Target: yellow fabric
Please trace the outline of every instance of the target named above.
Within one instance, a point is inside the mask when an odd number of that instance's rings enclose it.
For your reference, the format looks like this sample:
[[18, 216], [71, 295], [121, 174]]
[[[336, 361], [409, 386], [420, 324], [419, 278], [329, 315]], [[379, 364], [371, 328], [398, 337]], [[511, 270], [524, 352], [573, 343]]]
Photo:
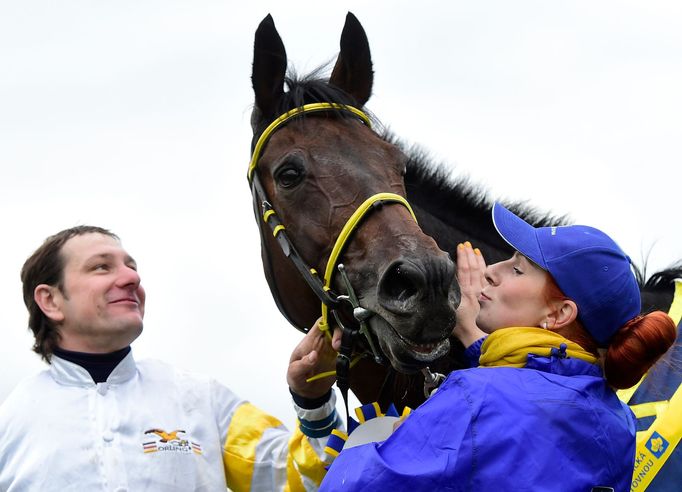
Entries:
[[640, 491], [646, 489], [671, 455], [682, 437], [682, 388], [682, 384], [676, 391], [669, 402], [666, 409], [659, 413], [655, 421], [647, 431], [638, 433], [634, 472], [631, 491]]
[[562, 343], [567, 347], [566, 353], [568, 357], [580, 359], [593, 364], [597, 362], [597, 358], [577, 344], [554, 332], [538, 328], [528, 327], [512, 327], [497, 330], [488, 336], [481, 347], [480, 365], [484, 367], [496, 367], [500, 366], [515, 367], [524, 367], [527, 361], [527, 357], [530, 353], [542, 356], [550, 356], [552, 348], [559, 348]]
[[[338, 437], [344, 441], [344, 442], [348, 440], [348, 434], [338, 429], [334, 429], [333, 431], [332, 429], [332, 435], [334, 435]], [[329, 446], [325, 446], [325, 453], [335, 458], [339, 455], [339, 451]]]
[[[636, 456], [631, 491], [642, 491], [646, 490], [671, 455], [682, 437], [682, 385], [680, 385], [669, 401], [658, 401], [639, 404], [630, 407], [637, 418], [657, 416], [652, 425], [645, 431], [637, 432], [636, 441]], [[675, 282], [675, 292], [668, 314], [678, 326], [682, 315], [682, 280], [678, 279]], [[619, 391], [618, 395], [622, 401], [628, 402], [646, 376], [646, 373], [639, 382], [631, 388]], [[664, 453], [660, 453], [662, 446], [667, 443]]]
[[282, 490], [285, 492], [305, 492], [305, 488], [299, 475], [294, 464], [293, 456], [290, 453], [287, 458], [287, 482]]
[[304, 434], [300, 431], [300, 427], [297, 427], [289, 442], [289, 455], [287, 463], [287, 474], [289, 490], [293, 491], [304, 490], [302, 481], [299, 475], [304, 475], [319, 486], [326, 472], [325, 467], [327, 463], [323, 462], [312, 447]]
[[280, 426], [282, 422], [267, 414], [251, 404], [245, 403], [237, 408], [231, 420], [223, 450], [225, 474], [228, 486], [234, 490], [250, 490], [256, 453], [256, 448], [266, 429]]
[[673, 301], [670, 308], [668, 313], [677, 326], [682, 318], [682, 279], [675, 279], [675, 291]]
[[[234, 490], [251, 490], [254, 465], [256, 458], [256, 449], [266, 429], [282, 426], [281, 421], [267, 414], [251, 404], [247, 403], [239, 407], [232, 418], [223, 451], [225, 473], [228, 486]], [[289, 452], [287, 458], [287, 483], [285, 490], [293, 492], [305, 491], [301, 475], [307, 477], [319, 486], [326, 472], [325, 467], [328, 464], [321, 460], [306, 437], [297, 426], [289, 441]]]
[[637, 419], [642, 418], [661, 415], [668, 407], [668, 403], [667, 399], [662, 401], [655, 401], [632, 405], [630, 407], [634, 414]]
[[624, 403], [628, 403], [643, 381], [646, 376], [646, 372], [639, 381], [633, 386], [629, 388], [617, 390], [617, 394], [620, 400], [624, 402]]

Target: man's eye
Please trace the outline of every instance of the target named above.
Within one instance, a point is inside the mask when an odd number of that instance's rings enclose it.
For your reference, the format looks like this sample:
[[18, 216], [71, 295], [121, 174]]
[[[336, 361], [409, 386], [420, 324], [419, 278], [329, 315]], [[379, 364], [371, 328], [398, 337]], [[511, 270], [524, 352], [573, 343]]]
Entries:
[[522, 275], [524, 273], [517, 267], [513, 267], [513, 269], [514, 273], [518, 275]]
[[93, 267], [93, 270], [108, 270], [108, 268], [109, 268], [107, 264], [98, 264]]

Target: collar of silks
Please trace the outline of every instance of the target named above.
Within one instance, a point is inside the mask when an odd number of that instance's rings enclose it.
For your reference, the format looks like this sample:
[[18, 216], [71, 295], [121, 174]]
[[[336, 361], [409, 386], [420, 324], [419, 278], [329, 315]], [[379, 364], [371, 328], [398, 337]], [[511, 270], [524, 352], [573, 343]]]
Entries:
[[528, 353], [546, 357], [553, 355], [580, 359], [592, 364], [597, 363], [597, 358], [577, 344], [554, 332], [535, 327], [511, 327], [497, 330], [488, 336], [481, 347], [481, 355], [479, 359], [480, 366], [487, 367], [496, 367], [500, 366], [513, 367], [524, 367], [527, 361]]

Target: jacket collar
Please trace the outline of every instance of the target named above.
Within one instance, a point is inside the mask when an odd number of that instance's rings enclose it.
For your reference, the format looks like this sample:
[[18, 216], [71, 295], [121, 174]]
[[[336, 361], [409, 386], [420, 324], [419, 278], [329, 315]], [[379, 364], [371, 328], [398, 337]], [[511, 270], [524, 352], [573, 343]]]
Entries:
[[[95, 386], [95, 383], [87, 370], [77, 364], [68, 361], [53, 355], [51, 359], [51, 363], [49, 371], [51, 375], [57, 383], [68, 386]], [[120, 363], [116, 366], [107, 379], [106, 384], [121, 384], [128, 381], [133, 378], [137, 371], [136, 364], [131, 351], [122, 359]]]
[[577, 344], [554, 332], [533, 327], [511, 327], [497, 330], [488, 336], [481, 347], [480, 365], [484, 367], [506, 366], [511, 367], [525, 367], [531, 355], [551, 358], [564, 359], [568, 358], [581, 360], [590, 364], [597, 364], [597, 358]]

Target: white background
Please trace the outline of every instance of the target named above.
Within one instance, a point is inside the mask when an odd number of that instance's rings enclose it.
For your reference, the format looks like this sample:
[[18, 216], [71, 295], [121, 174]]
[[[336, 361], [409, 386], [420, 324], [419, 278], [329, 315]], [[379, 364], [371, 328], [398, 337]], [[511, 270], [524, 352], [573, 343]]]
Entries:
[[3, 357], [0, 378], [0, 402], [20, 379], [44, 367], [31, 349], [19, 278], [21, 264], [46, 236], [76, 224], [97, 224], [119, 233], [127, 250], [137, 259], [148, 295], [145, 332], [133, 346], [137, 356], [161, 358], [182, 367], [212, 375], [291, 426], [294, 421], [284, 378], [289, 354], [300, 336], [276, 311], [261, 270], [258, 237], [245, 176], [249, 156], [253, 33], [265, 14], [272, 13], [292, 63], [302, 73], [335, 58], [346, 11], [354, 11], [367, 31], [375, 65], [375, 92], [368, 106], [391, 130], [487, 188], [492, 197], [528, 200], [534, 206], [604, 229], [639, 263], [648, 253], [650, 274], [682, 258], [678, 195], [682, 174], [682, 8], [677, 1], [477, 1], [271, 2], [96, 0], [70, 1], [0, 0], [0, 228], [3, 244], [0, 256], [0, 323]]

